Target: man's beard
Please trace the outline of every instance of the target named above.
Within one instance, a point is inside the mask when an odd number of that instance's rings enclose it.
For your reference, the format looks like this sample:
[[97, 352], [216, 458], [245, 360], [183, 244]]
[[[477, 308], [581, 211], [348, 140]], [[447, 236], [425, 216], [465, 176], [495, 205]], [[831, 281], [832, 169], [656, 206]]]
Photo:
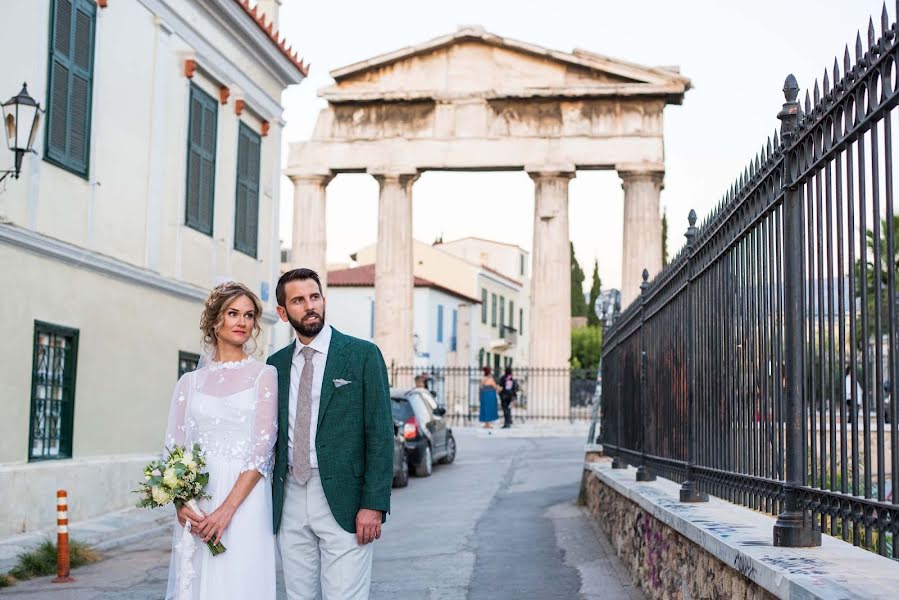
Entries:
[[288, 313], [287, 317], [290, 324], [299, 335], [305, 337], [312, 338], [318, 335], [325, 326], [324, 309], [321, 314], [314, 311], [308, 311], [304, 314], [303, 319], [314, 314], [319, 317], [317, 322], [310, 324], [306, 324], [302, 321], [296, 319]]

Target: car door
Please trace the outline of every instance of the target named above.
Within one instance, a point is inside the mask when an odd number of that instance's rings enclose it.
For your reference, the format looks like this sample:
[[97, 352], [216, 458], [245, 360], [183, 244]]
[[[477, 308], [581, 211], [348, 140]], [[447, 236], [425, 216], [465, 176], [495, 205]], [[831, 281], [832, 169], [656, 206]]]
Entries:
[[431, 394], [425, 390], [420, 390], [417, 392], [426, 411], [429, 416], [428, 428], [431, 433], [432, 445], [432, 449], [435, 459], [443, 456], [446, 452], [446, 424], [442, 417], [435, 414], [434, 411], [438, 406]]

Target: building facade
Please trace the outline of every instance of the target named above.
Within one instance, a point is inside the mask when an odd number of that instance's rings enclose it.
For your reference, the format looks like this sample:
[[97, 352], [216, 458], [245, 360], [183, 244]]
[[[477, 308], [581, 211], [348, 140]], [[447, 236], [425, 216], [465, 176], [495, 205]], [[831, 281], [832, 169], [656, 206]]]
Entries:
[[[55, 489], [69, 490], [71, 518], [75, 520], [134, 503], [130, 492], [148, 456], [160, 451], [173, 386], [182, 372], [193, 369], [201, 349], [198, 323], [203, 301], [214, 284], [231, 279], [244, 282], [264, 300], [264, 330], [275, 322], [274, 284], [279, 273], [278, 215], [283, 89], [304, 80], [307, 69], [277, 33], [277, 1], [260, 2], [252, 7], [244, 0], [39, 0], [17, 3], [14, 15], [0, 23], [0, 39], [5, 55], [17, 57], [0, 71], [0, 93], [14, 95], [24, 82], [45, 110], [33, 156], [26, 157], [19, 180], [7, 179], [0, 190], [0, 255], [7, 296], [1, 322], [7, 338], [0, 351], [0, 376], [4, 400], [0, 409], [0, 536], [47, 526], [55, 521]], [[260, 356], [278, 341], [267, 336], [260, 341]]]
[[[433, 245], [418, 241], [413, 242], [414, 276], [434, 283], [442, 287], [477, 301], [474, 312], [468, 312], [471, 318], [466, 339], [462, 341], [454, 364], [488, 366], [498, 369], [511, 364], [522, 366], [527, 364], [527, 320], [530, 316], [527, 277], [520, 279], [504, 273], [494, 267], [507, 268], [514, 265], [514, 274], [523, 266], [527, 274], [527, 253], [516, 246], [468, 237], [475, 242], [470, 246], [462, 241]], [[361, 265], [373, 265], [377, 257], [376, 246], [372, 245], [353, 254], [354, 260]], [[416, 364], [422, 358], [416, 350]]]
[[[413, 288], [415, 361], [413, 365], [387, 365], [393, 367], [468, 366], [471, 346], [473, 315], [480, 310], [478, 300], [421, 277], [416, 277]], [[344, 333], [374, 342], [375, 295], [374, 290], [375, 266], [371, 264], [328, 272], [327, 311], [327, 321]]]

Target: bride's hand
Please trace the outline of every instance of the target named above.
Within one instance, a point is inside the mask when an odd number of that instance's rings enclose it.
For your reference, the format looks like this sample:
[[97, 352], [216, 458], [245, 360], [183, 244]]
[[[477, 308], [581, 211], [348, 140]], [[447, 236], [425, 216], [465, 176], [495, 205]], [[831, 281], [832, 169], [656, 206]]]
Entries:
[[196, 531], [203, 521], [203, 517], [193, 511], [185, 505], [183, 505], [176, 510], [178, 520], [182, 527], [185, 525], [185, 522], [190, 522], [192, 531]]
[[216, 545], [221, 539], [225, 530], [228, 526], [236, 510], [227, 504], [222, 504], [202, 521], [199, 525], [198, 530], [198, 534], [202, 537], [204, 542], [208, 542], [212, 538]]

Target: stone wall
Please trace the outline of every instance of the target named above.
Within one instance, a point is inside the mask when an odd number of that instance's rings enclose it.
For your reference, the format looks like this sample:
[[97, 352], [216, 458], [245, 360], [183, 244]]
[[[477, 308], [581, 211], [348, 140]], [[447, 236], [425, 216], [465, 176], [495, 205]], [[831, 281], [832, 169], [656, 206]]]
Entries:
[[738, 568], [724, 563], [703, 549], [645, 511], [631, 500], [615, 491], [598, 478], [586, 471], [585, 484], [585, 499], [588, 510], [604, 533], [609, 538], [617, 553], [629, 570], [633, 581], [642, 588], [647, 598], [656, 599], [701, 600], [767, 600], [777, 598], [742, 574]]

